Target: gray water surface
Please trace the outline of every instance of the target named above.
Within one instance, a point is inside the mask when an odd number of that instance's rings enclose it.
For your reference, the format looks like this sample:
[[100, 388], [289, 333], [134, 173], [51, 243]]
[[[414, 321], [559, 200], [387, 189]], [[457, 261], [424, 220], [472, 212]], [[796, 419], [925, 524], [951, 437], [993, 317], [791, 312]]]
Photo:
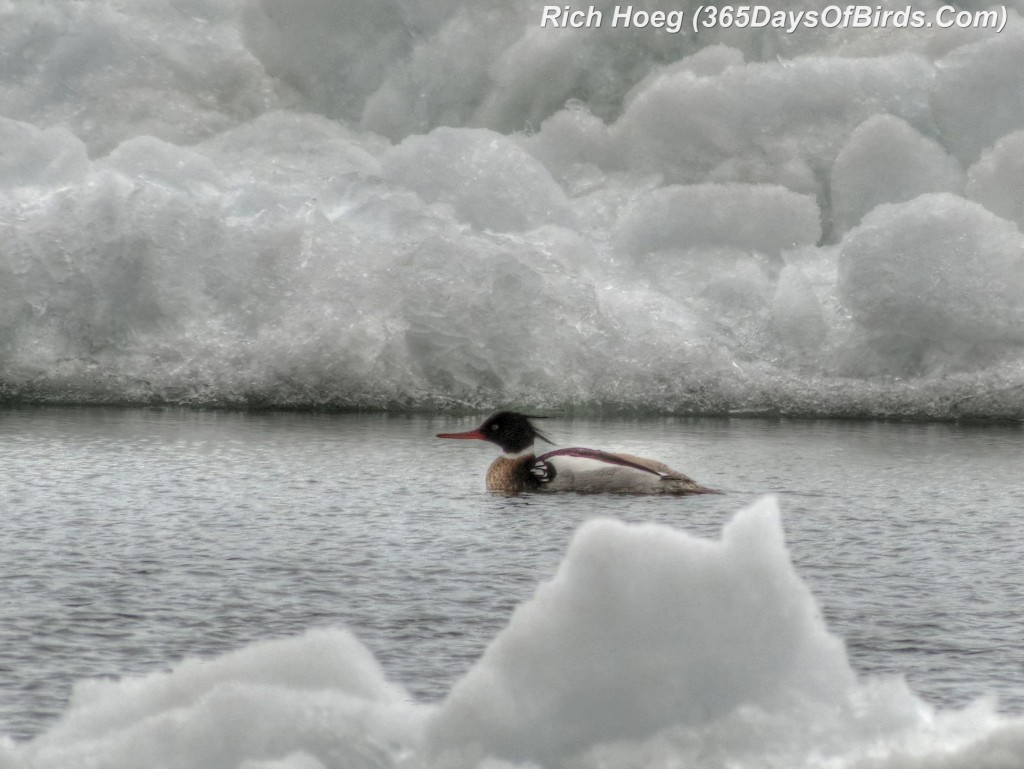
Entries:
[[483, 443], [436, 441], [434, 432], [476, 426], [475, 418], [149, 410], [32, 408], [0, 410], [0, 733], [22, 738], [41, 732], [65, 709], [73, 682], [86, 677], [136, 674], [165, 669], [183, 657], [213, 655], [264, 638], [292, 635], [312, 626], [346, 624], [371, 648], [388, 673], [421, 699], [440, 699], [507, 621], [511, 611], [554, 571], [577, 524], [596, 515], [666, 523], [704, 537], [715, 537], [733, 512], [765, 492], [778, 493], [792, 559], [817, 596], [830, 629], [846, 640], [852, 663], [861, 674], [904, 674], [916, 693], [938, 706], [960, 705], [994, 692], [1005, 710], [1024, 713], [1024, 489], [1019, 482], [1022, 432], [1018, 427], [694, 419], [546, 420], [544, 427], [559, 444], [609, 448], [656, 457], [727, 494], [686, 499], [570, 495], [499, 497], [483, 491], [483, 474], [496, 449]]

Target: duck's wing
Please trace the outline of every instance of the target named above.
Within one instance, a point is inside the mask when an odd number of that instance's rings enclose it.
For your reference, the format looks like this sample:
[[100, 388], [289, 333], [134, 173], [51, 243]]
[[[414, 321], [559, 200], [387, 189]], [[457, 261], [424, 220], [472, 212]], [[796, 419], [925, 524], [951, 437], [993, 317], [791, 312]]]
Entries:
[[607, 474], [617, 468], [628, 473], [637, 473], [651, 481], [659, 480], [693, 482], [690, 478], [660, 462], [632, 455], [585, 448], [577, 447], [554, 450], [539, 456], [530, 469], [530, 473], [539, 484], [551, 483], [560, 474], [569, 474], [576, 476], [594, 473]]

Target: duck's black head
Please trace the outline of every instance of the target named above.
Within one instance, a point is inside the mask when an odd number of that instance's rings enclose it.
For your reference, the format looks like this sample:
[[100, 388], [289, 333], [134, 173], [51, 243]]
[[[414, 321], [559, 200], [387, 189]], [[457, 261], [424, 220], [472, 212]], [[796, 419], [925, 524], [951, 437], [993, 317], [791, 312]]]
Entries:
[[477, 439], [489, 441], [497, 445], [506, 453], [517, 453], [529, 448], [533, 445], [536, 438], [550, 442], [529, 420], [540, 417], [531, 417], [517, 412], [503, 411], [491, 416], [474, 430], [460, 433], [447, 433], [437, 434], [438, 438], [459, 439]]

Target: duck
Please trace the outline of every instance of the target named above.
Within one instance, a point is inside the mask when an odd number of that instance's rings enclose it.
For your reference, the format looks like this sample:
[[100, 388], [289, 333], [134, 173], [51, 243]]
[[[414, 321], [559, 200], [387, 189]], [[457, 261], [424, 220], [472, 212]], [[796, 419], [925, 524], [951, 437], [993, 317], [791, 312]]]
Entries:
[[483, 440], [497, 445], [503, 453], [487, 468], [486, 487], [488, 491], [514, 495], [526, 492], [563, 492], [688, 495], [721, 493], [704, 486], [661, 462], [625, 453], [616, 453], [580, 447], [555, 449], [537, 456], [533, 446], [538, 439], [554, 445], [550, 439], [534, 426], [531, 420], [542, 418], [511, 411], [501, 411], [490, 416], [477, 428], [469, 431], [437, 434], [438, 439]]

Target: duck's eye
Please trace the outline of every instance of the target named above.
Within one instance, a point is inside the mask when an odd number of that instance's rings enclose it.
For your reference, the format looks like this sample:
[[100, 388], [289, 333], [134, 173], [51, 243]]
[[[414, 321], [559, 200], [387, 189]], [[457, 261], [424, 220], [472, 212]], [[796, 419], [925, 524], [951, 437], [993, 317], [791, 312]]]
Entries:
[[499, 429], [499, 425], [497, 424], [492, 424], [491, 428], [490, 428], [492, 432], [496, 431]]

